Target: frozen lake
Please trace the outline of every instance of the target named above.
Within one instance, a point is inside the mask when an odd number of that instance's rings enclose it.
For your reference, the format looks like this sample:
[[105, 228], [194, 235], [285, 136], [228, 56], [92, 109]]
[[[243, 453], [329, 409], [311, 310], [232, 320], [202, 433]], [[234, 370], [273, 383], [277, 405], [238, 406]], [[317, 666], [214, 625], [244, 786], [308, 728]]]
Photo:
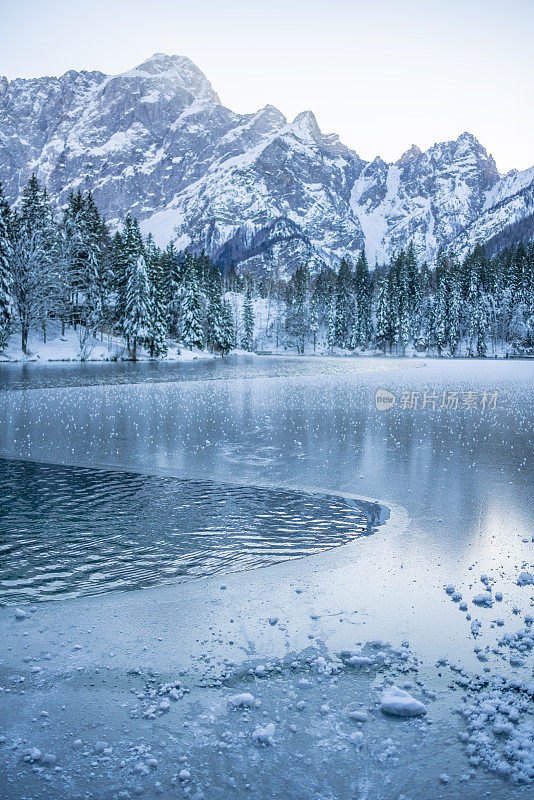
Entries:
[[[499, 540], [529, 530], [533, 509], [530, 463], [532, 453], [533, 369], [530, 363], [516, 362], [249, 357], [188, 364], [133, 364], [0, 365], [0, 455], [77, 466], [106, 467], [150, 474], [302, 490], [308, 489], [380, 499], [405, 507], [413, 521], [433, 524], [421, 533], [430, 551], [437, 538], [444, 550], [479, 546], [497, 532]], [[376, 410], [375, 393], [382, 388], [396, 396], [396, 405], [385, 411]]]
[[[145, 526], [161, 541], [158, 560], [170, 562], [167, 539], [187, 495], [186, 536], [226, 527], [233, 558], [253, 559], [256, 546], [264, 559], [282, 542], [282, 562], [268, 567], [181, 583], [179, 573], [144, 592], [111, 592], [59, 602], [34, 604], [34, 612], [17, 621], [12, 607], [0, 609], [5, 655], [0, 674], [6, 743], [0, 763], [9, 798], [134, 797], [189, 795], [195, 798], [285, 800], [336, 799], [409, 800], [530, 797], [534, 772], [532, 737], [532, 586], [517, 579], [532, 566], [534, 495], [532, 490], [534, 386], [532, 364], [520, 362], [249, 357], [189, 365], [69, 365], [0, 369], [0, 454], [13, 486], [27, 485], [27, 496], [12, 503], [10, 528], [24, 528], [31, 559], [36, 557], [35, 524], [42, 510], [50, 530], [59, 522], [49, 484], [61, 494], [61, 525], [80, 524], [76, 534], [84, 548], [84, 528], [101, 520], [112, 529], [105, 545], [116, 558], [115, 533], [146, 554]], [[426, 706], [427, 716], [407, 720], [382, 713], [381, 698], [394, 682]], [[358, 497], [390, 507], [392, 516], [374, 536], [360, 536], [363, 521], [352, 517]], [[22, 753], [33, 746], [56, 757], [60, 773]], [[125, 514], [110, 516], [98, 499], [109, 491]], [[254, 705], [235, 708], [232, 697], [251, 693]], [[293, 548], [316, 550], [304, 559], [292, 560]], [[247, 525], [255, 531], [245, 543], [237, 531]], [[267, 513], [272, 533], [262, 539]], [[346, 513], [350, 518], [350, 536], [343, 534]], [[74, 509], [88, 509], [82, 525]]]
[[[72, 492], [67, 483], [52, 479], [51, 486], [59, 490], [58, 502], [46, 494], [46, 476], [7, 515], [7, 565], [2, 575], [12, 600], [19, 580], [23, 599], [38, 575], [43, 593], [50, 574], [49, 592], [88, 592], [123, 586], [143, 585], [171, 578], [267, 564], [340, 543], [361, 532], [361, 520], [345, 509], [341, 497], [375, 499], [406, 514], [411, 524], [396, 554], [387, 527], [381, 530], [391, 558], [410, 561], [420, 605], [435, 615], [427, 584], [437, 566], [468, 569], [480, 561], [488, 569], [520, 566], [522, 541], [531, 537], [534, 509], [532, 486], [533, 369], [531, 363], [460, 360], [247, 357], [184, 364], [83, 364], [0, 366], [0, 457], [86, 468], [89, 472], [68, 473], [74, 480]], [[70, 563], [56, 562], [53, 548], [44, 565], [35, 522], [44, 496], [43, 510], [55, 524], [53, 541], [58, 544], [74, 524], [75, 542]], [[179, 512], [181, 492], [198, 492], [199, 515]], [[17, 524], [24, 530], [22, 555], [31, 562], [26, 573], [12, 550]], [[124, 541], [131, 542], [122, 557], [142, 556], [128, 577], [119, 552]], [[307, 509], [305, 492], [328, 495], [323, 508]], [[103, 531], [93, 554], [84, 531], [94, 531], [101, 521]], [[386, 391], [396, 400], [390, 408], [377, 409], [376, 393]], [[33, 468], [19, 466], [17, 493]], [[186, 489], [187, 481], [210, 481], [209, 487]], [[259, 492], [259, 488], [290, 492], [282, 497]], [[109, 479], [90, 470], [117, 470]], [[186, 483], [170, 485], [161, 478], [180, 478]], [[76, 498], [80, 483], [89, 486]], [[182, 525], [183, 537], [174, 535]]]

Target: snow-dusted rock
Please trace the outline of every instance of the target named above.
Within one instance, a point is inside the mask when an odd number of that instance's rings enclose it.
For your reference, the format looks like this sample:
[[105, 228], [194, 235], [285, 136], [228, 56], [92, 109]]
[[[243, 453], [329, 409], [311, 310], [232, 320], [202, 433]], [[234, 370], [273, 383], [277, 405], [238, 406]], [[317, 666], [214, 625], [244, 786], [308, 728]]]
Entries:
[[381, 696], [380, 707], [383, 713], [395, 716], [404, 717], [412, 717], [424, 715], [428, 712], [425, 705], [413, 697], [406, 691], [394, 685], [383, 691]]
[[358, 710], [349, 711], [349, 717], [354, 721], [360, 723], [366, 722], [368, 719], [367, 713], [364, 711]]

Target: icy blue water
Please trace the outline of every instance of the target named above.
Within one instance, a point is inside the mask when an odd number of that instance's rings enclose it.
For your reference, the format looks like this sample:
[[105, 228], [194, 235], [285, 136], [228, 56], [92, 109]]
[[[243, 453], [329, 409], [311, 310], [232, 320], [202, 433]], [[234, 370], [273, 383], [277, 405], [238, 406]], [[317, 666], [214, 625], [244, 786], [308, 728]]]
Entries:
[[0, 604], [88, 595], [119, 589], [136, 589], [167, 581], [235, 571], [300, 557], [346, 542], [369, 531], [366, 513], [333, 496], [313, 496], [285, 490], [270, 490], [161, 477], [0, 459]]

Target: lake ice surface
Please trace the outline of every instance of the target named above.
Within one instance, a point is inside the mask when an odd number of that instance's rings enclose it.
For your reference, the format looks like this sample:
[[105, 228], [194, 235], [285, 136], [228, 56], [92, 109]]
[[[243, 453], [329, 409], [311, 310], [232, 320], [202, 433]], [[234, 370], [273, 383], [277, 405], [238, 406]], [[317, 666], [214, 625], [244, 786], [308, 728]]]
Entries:
[[[379, 499], [392, 508], [391, 520], [378, 534], [306, 559], [234, 575], [214, 577], [181, 585], [42, 605], [26, 619], [16, 620], [8, 608], [0, 612], [6, 646], [2, 671], [5, 746], [3, 751], [6, 797], [84, 796], [97, 788], [101, 797], [178, 796], [229, 798], [419, 798], [528, 797], [532, 787], [504, 780], [500, 765], [531, 758], [530, 695], [513, 687], [532, 680], [532, 649], [528, 637], [533, 587], [516, 583], [521, 572], [532, 567], [532, 467], [533, 365], [519, 362], [370, 359], [279, 359], [267, 357], [210, 366], [200, 366], [200, 380], [161, 380], [132, 384], [114, 383], [114, 365], [101, 366], [94, 385], [0, 392], [1, 456], [194, 479]], [[405, 690], [428, 709], [424, 718], [395, 720], [380, 713], [380, 698], [391, 683]], [[63, 773], [21, 754], [24, 747], [53, 752]], [[232, 707], [231, 696], [250, 692], [259, 705], [244, 711]], [[375, 409], [376, 390], [392, 392], [397, 402], [384, 412]], [[490, 587], [496, 602], [481, 608], [472, 599]], [[351, 722], [350, 711], [366, 712], [368, 723]], [[497, 392], [495, 408], [482, 399]]]

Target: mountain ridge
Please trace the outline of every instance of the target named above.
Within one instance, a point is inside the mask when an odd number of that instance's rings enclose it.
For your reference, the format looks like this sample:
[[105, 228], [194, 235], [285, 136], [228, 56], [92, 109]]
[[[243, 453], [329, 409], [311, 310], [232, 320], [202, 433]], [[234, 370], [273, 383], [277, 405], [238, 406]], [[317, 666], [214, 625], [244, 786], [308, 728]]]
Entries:
[[453, 248], [461, 255], [478, 241], [496, 237], [506, 226], [519, 221], [534, 211], [534, 168], [500, 175], [494, 161], [474, 136], [466, 131], [455, 140], [437, 143], [424, 152], [414, 144], [393, 164], [378, 157], [367, 162], [335, 135], [322, 133], [312, 111], [306, 109], [290, 121], [272, 104], [250, 114], [238, 114], [224, 106], [204, 73], [189, 58], [158, 53], [127, 72], [110, 76], [98, 71], [68, 71], [59, 77], [0, 80], [0, 177], [9, 200], [16, 203], [32, 171], [44, 183], [53, 199], [62, 205], [70, 190], [92, 191], [100, 208], [115, 226], [129, 212], [138, 217], [145, 233], [150, 230], [161, 245], [172, 239], [178, 246], [205, 251], [225, 263], [230, 257], [244, 268], [259, 269], [277, 263], [290, 272], [299, 261], [337, 263], [344, 254], [355, 257], [364, 246], [371, 261], [382, 260], [412, 240], [420, 257], [432, 261], [441, 247]]

